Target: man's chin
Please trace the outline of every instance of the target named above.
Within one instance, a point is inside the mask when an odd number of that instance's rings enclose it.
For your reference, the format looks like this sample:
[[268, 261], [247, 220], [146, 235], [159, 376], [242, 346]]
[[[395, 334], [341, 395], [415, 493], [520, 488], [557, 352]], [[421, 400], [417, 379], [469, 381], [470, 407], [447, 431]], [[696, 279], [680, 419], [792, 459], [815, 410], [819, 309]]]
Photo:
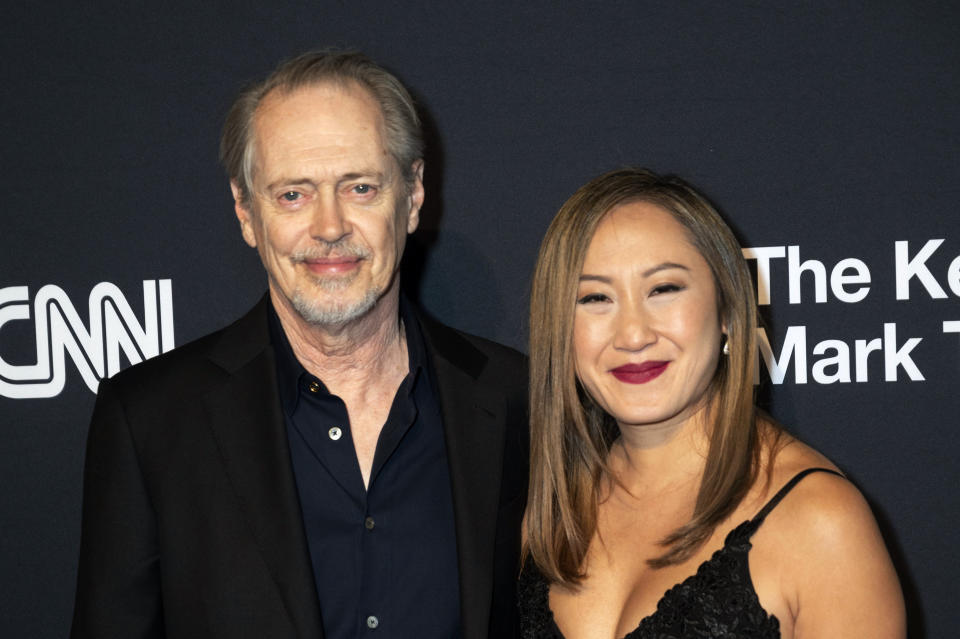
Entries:
[[294, 309], [306, 323], [316, 326], [338, 328], [360, 319], [370, 312], [376, 304], [379, 297], [375, 291], [371, 291], [359, 299], [348, 301], [338, 300], [332, 301], [313, 298], [303, 295], [295, 294], [291, 302]]

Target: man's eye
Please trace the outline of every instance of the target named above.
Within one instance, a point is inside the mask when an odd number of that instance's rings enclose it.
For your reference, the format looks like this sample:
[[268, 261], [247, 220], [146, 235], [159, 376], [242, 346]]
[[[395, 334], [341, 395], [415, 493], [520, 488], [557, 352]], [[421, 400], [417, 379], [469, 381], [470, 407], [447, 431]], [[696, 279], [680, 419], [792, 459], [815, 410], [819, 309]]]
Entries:
[[357, 194], [364, 195], [370, 193], [372, 189], [371, 185], [365, 184], [359, 184], [354, 186], [352, 190]]
[[291, 202], [298, 200], [301, 196], [301, 194], [295, 191], [290, 191], [283, 193], [281, 197], [286, 201]]
[[584, 296], [578, 299], [577, 302], [579, 304], [587, 304], [603, 302], [609, 301], [609, 298], [605, 295], [598, 293], [592, 293]]

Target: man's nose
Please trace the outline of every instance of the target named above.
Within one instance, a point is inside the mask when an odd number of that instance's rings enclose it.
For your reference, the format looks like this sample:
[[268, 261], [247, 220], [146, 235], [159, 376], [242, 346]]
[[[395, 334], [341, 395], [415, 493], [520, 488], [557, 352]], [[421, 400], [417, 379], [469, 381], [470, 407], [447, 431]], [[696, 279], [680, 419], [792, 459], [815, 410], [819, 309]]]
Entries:
[[657, 338], [657, 334], [649, 316], [642, 308], [637, 308], [627, 304], [625, 308], [621, 308], [617, 318], [613, 345], [615, 349], [630, 351], [638, 351], [655, 342]]
[[310, 229], [309, 229], [311, 237], [326, 242], [335, 242], [349, 234], [351, 229], [346, 217], [342, 204], [334, 194], [322, 194], [316, 201], [311, 212]]

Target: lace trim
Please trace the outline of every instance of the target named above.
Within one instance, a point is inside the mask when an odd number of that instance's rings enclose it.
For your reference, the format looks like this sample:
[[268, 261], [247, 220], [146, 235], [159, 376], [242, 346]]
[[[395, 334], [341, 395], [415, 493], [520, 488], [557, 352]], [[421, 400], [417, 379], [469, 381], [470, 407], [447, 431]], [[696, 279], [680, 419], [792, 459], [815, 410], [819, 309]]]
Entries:
[[[637, 628], [622, 639], [689, 639], [703, 637], [718, 639], [780, 639], [779, 620], [765, 611], [760, 604], [750, 576], [748, 554], [752, 546], [750, 539], [772, 509], [807, 475], [814, 472], [825, 472], [843, 477], [841, 473], [825, 468], [816, 467], [803, 470], [792, 477], [756, 515], [730, 531], [724, 541], [724, 545], [698, 567], [696, 573], [668, 590], [658, 602], [656, 611], [642, 620]], [[518, 605], [520, 609], [522, 639], [565, 639], [556, 624], [549, 606], [549, 586], [533, 562], [527, 559], [518, 581]]]
[[[749, 574], [748, 553], [752, 545], [749, 540], [754, 528], [752, 521], [747, 520], [728, 533], [724, 545], [699, 566], [695, 574], [669, 589], [659, 601], [655, 612], [643, 619], [635, 630], [622, 639], [687, 639], [705, 637], [713, 639], [780, 639], [779, 620], [761, 607]], [[521, 574], [518, 586], [518, 601], [521, 619], [521, 635], [523, 639], [564, 639], [549, 608], [549, 586], [532, 561], [528, 560]]]

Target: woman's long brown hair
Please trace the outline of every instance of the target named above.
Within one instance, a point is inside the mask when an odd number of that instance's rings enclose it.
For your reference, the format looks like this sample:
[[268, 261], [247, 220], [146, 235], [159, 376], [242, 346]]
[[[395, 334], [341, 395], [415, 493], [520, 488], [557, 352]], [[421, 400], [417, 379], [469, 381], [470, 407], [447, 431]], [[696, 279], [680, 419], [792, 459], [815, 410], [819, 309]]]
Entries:
[[756, 477], [759, 460], [758, 428], [753, 389], [756, 362], [756, 310], [752, 280], [735, 236], [710, 203], [683, 180], [672, 176], [661, 176], [644, 169], [623, 169], [604, 174], [580, 188], [561, 208], [549, 228], [541, 245], [533, 280], [530, 316], [530, 356], [531, 456], [530, 489], [524, 523], [524, 556], [530, 555], [550, 583], [578, 584], [585, 576], [584, 561], [589, 544], [596, 533], [600, 486], [609, 473], [606, 461], [611, 445], [618, 434], [615, 422], [581, 388], [575, 376], [572, 337], [577, 286], [587, 248], [601, 219], [614, 207], [631, 201], [647, 201], [663, 208], [685, 227], [689, 239], [710, 266], [717, 290], [719, 320], [726, 328], [729, 354], [722, 357], [709, 389], [710, 444], [692, 518], [662, 541], [665, 553], [649, 562], [656, 567], [682, 562], [696, 551], [739, 504]]

